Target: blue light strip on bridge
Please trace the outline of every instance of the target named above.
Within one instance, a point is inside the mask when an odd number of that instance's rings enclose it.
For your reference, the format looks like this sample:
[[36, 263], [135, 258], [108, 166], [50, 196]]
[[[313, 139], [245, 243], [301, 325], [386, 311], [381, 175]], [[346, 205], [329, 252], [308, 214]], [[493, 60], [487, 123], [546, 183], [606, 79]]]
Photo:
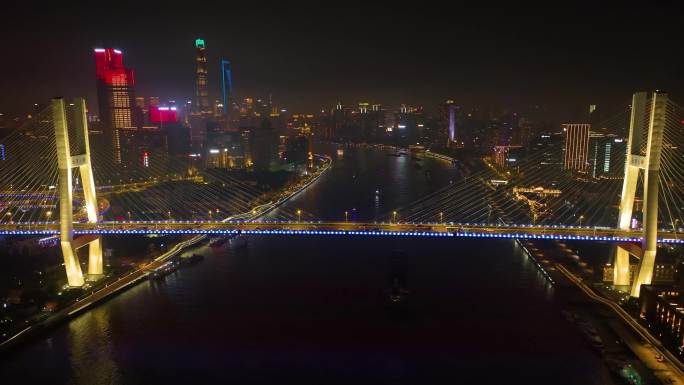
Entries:
[[[326, 235], [369, 236], [407, 236], [430, 237], [453, 237], [478, 238], [521, 239], [564, 240], [619, 242], [641, 242], [641, 238], [634, 238], [603, 236], [581, 235], [526, 234], [508, 234], [461, 232], [423, 232], [379, 231], [355, 231], [333, 230], [224, 230], [198, 229], [170, 230], [129, 230], [121, 229], [101, 230], [80, 230], [74, 231], [74, 235], [149, 235], [153, 234], [162, 235], [194, 235], [198, 234], [221, 235], [234, 235], [238, 234], [255, 235]], [[59, 230], [0, 230], [0, 235], [10, 236], [17, 235], [29, 236], [34, 235], [59, 235]], [[658, 243], [667, 243], [684, 244], [684, 239], [658, 239]]]

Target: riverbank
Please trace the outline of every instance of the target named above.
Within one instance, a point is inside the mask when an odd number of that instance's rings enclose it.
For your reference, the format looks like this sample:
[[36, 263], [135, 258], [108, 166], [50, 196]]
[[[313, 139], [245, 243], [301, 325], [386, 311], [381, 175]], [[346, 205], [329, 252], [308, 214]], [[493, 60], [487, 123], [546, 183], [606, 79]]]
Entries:
[[174, 256], [186, 248], [195, 245], [207, 237], [204, 235], [200, 235], [178, 243], [170, 250], [158, 257], [144, 268], [138, 268], [123, 276], [118, 277], [114, 282], [108, 283], [68, 306], [58, 311], [41, 322], [28, 326], [3, 342], [0, 346], [0, 354], [6, 353], [13, 348], [30, 338], [38, 335], [74, 316], [96, 305], [106, 299], [125, 290], [134, 285], [147, 276], [147, 269], [153, 269], [162, 264], [165, 260]]
[[[0, 344], [0, 356], [5, 354], [33, 337], [37, 337], [64, 322], [116, 295], [134, 286], [147, 277], [149, 271], [161, 266], [165, 261], [177, 255], [189, 247], [194, 246], [207, 239], [207, 235], [202, 234], [191, 237], [174, 245], [170, 250], [154, 259], [151, 263], [136, 269], [116, 278], [116, 281], [110, 282], [92, 291], [84, 297], [79, 298], [73, 303], [57, 311], [39, 322], [32, 324], [27, 324], [27, 326], [8, 338]], [[333, 162], [330, 156], [315, 154], [321, 159], [325, 159], [320, 170], [295, 190], [280, 198], [275, 202], [260, 206], [259, 209], [224, 219], [227, 221], [246, 214], [250, 219], [256, 219], [267, 214], [276, 208], [285, 203], [313, 184], [331, 168]]]

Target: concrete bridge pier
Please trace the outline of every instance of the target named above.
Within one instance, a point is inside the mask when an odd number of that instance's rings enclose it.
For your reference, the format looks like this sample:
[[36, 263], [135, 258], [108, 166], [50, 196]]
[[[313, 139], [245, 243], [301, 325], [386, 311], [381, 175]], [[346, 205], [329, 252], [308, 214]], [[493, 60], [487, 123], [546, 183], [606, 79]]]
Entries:
[[[666, 119], [666, 110], [668, 103], [668, 95], [657, 91], [652, 93], [650, 115], [647, 128], [644, 118], [646, 114], [647, 98], [647, 92], [636, 92], [633, 96], [625, 166], [625, 170], [618, 222], [618, 228], [624, 230], [630, 230], [634, 201], [639, 174], [644, 169], [644, 204], [642, 210], [644, 215], [643, 232], [643, 241], [640, 253], [640, 260], [637, 272], [632, 283], [630, 294], [638, 298], [641, 284], [651, 284], [657, 249], [657, 233], [658, 195], [661, 151], [663, 135]], [[629, 263], [630, 251], [617, 245], [614, 268], [614, 284], [623, 286], [630, 284]], [[643, 133], [647, 131], [646, 154], [641, 153]]]
[[92, 278], [96, 278], [103, 274], [101, 237], [80, 237], [74, 241], [73, 222], [73, 181], [72, 168], [78, 167], [81, 176], [88, 220], [91, 223], [97, 223], [98, 219], [94, 180], [91, 166], [85, 103], [84, 98], [76, 98], [74, 105], [74, 121], [77, 139], [82, 142], [83, 152], [77, 155], [71, 155], [64, 99], [60, 98], [54, 98], [51, 103], [55, 135], [59, 176], [60, 218], [60, 244], [63, 255], [68, 285], [74, 287], [81, 287], [84, 283], [84, 278], [78, 258], [77, 249], [89, 244], [89, 260], [88, 273]]

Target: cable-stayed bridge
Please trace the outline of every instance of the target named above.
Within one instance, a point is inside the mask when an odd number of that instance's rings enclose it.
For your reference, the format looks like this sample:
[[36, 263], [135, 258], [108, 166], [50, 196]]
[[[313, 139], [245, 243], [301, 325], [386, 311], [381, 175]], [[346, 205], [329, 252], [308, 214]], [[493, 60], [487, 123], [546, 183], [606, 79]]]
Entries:
[[[114, 132], [112, 138], [95, 135], [88, 128], [83, 98], [69, 104], [58, 98], [23, 127], [2, 140], [7, 154], [0, 166], [0, 236], [59, 235], [69, 284], [78, 287], [84, 282], [76, 251], [87, 244], [89, 251], [88, 275], [102, 275], [102, 235], [175, 234], [231, 234], [389, 236], [561, 239], [615, 242], [627, 246], [617, 248], [615, 284], [629, 285], [629, 254], [640, 258], [639, 272], [632, 288], [632, 295], [638, 295], [639, 285], [650, 282], [658, 242], [681, 243], [684, 206], [684, 153], [679, 146], [684, 138], [684, 109], [660, 92], [634, 94], [631, 106], [593, 127], [592, 133], [623, 132], [614, 136], [615, 144], [626, 142], [625, 151], [612, 159], [602, 158], [605, 164], [588, 164], [586, 151], [600, 149], [587, 147], [584, 153], [574, 154], [565, 139], [531, 144], [512, 170], [488, 161], [460, 165], [462, 178], [418, 200], [366, 221], [349, 221], [346, 213], [322, 221], [316, 213], [274, 204], [280, 197], [222, 173], [209, 170], [201, 172], [186, 158], [167, 157], [143, 162], [145, 166], [134, 170], [123, 164], [112, 164], [111, 159], [121, 159], [122, 143], [130, 139], [124, 130]], [[604, 175], [595, 171], [609, 163], [624, 165], [617, 175]], [[283, 194], [288, 195], [303, 186], [288, 185]], [[99, 151], [91, 153], [90, 144]]]

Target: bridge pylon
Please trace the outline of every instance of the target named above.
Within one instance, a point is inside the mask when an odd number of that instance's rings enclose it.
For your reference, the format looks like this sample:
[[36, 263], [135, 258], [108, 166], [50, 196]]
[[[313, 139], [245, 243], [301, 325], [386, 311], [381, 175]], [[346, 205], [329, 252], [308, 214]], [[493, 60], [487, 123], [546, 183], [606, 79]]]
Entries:
[[[658, 196], [661, 152], [663, 136], [666, 120], [666, 111], [668, 103], [668, 94], [657, 91], [652, 93], [650, 101], [650, 115], [647, 128], [644, 120], [648, 100], [646, 92], [636, 92], [633, 96], [627, 147], [625, 170], [618, 220], [618, 229], [629, 230], [631, 225], [635, 195], [640, 171], [644, 170], [644, 196], [642, 209], [643, 215], [643, 236], [640, 259], [637, 271], [632, 283], [630, 295], [638, 298], [641, 284], [651, 284], [657, 249], [657, 236]], [[616, 251], [614, 269], [614, 285], [629, 285], [630, 278], [629, 261], [630, 252], [626, 248], [618, 246]], [[644, 132], [646, 132], [647, 142], [645, 148], [645, 154], [641, 152]]]
[[102, 245], [100, 236], [82, 237], [74, 240], [73, 223], [73, 168], [78, 167], [81, 178], [88, 223], [96, 223], [98, 219], [96, 192], [91, 164], [85, 101], [83, 98], [78, 98], [73, 102], [74, 112], [73, 121], [75, 126], [76, 138], [79, 142], [80, 153], [75, 155], [71, 154], [64, 100], [60, 98], [53, 98], [51, 104], [55, 133], [59, 178], [60, 222], [60, 242], [69, 286], [78, 287], [84, 285], [84, 277], [78, 259], [77, 251], [81, 246], [89, 245], [89, 251], [88, 274], [95, 277], [103, 274]]

